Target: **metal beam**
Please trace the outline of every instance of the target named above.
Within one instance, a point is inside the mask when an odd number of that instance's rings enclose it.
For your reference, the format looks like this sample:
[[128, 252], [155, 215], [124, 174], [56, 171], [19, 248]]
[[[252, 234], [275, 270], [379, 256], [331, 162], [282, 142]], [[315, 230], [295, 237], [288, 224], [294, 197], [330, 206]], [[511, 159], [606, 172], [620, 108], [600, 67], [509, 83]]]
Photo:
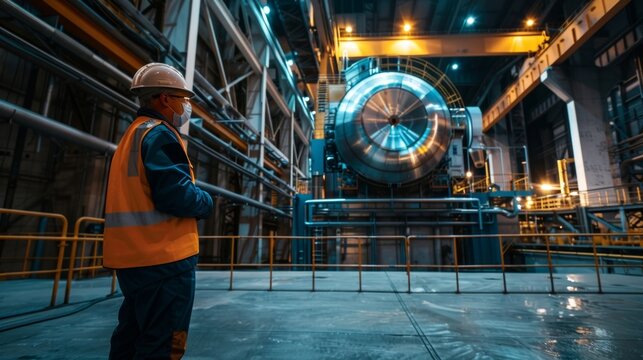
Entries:
[[[101, 48], [111, 55], [116, 60], [131, 69], [136, 70], [146, 63], [148, 59], [142, 59], [139, 55], [132, 52], [109, 32], [101, 28], [100, 25], [93, 23], [68, 1], [54, 0], [44, 0], [41, 4], [47, 6], [76, 28], [82, 30], [85, 36], [92, 40], [92, 44]], [[223, 125], [217, 122], [215, 118], [204, 108], [193, 102], [193, 113], [204, 120], [204, 127], [208, 129], [224, 139], [232, 143], [243, 151], [247, 151], [247, 145], [239, 136]], [[270, 160], [266, 160], [265, 164], [267, 168], [271, 169], [281, 176], [284, 171], [276, 165]], [[123, 80], [122, 75], [118, 80]], [[131, 79], [126, 82], [130, 83]]]
[[595, 221], [598, 223], [603, 225], [609, 229], [610, 231], [618, 233], [627, 232], [623, 228], [619, 228], [619, 227], [609, 222], [601, 217], [589, 212], [587, 214], [590, 219]]
[[92, 39], [94, 44], [113, 57], [131, 70], [136, 70], [148, 62], [133, 52], [124, 44], [113, 36], [112, 34], [93, 22], [70, 2], [66, 0], [44, 0], [40, 3], [45, 5], [57, 13], [64, 19], [75, 29], [78, 34]]
[[518, 103], [540, 83], [540, 77], [549, 67], [563, 62], [594, 35], [598, 30], [618, 13], [628, 4], [631, 0], [593, 0], [576, 15], [568, 20], [561, 33], [551, 41], [549, 46], [539, 53], [531, 62], [528, 68], [519, 76], [518, 80], [508, 87], [505, 91], [483, 115], [483, 131], [487, 132], [508, 113]]
[[[221, 24], [230, 35], [233, 41], [248, 63], [255, 74], [260, 75], [262, 71], [260, 62], [251, 45], [239, 27], [236, 20], [232, 16], [223, 2], [219, 0], [210, 0], [206, 2]], [[272, 79], [267, 78], [267, 90], [273, 100], [283, 113], [289, 118], [291, 109], [289, 109], [283, 96]], [[303, 143], [308, 143], [302, 130], [297, 132]], [[292, 88], [293, 92], [298, 93], [295, 85], [288, 81]], [[297, 96], [297, 101], [301, 102], [300, 96]], [[304, 112], [304, 115], [310, 116], [308, 112]]]
[[559, 214], [555, 214], [555, 220], [559, 222], [561, 224], [568, 230], [574, 233], [580, 233], [580, 231], [574, 227], [571, 223], [566, 220], [561, 216]]
[[521, 55], [538, 51], [538, 46], [544, 42], [545, 38], [541, 32], [513, 32], [511, 33], [467, 34], [447, 35], [401, 36], [363, 37], [348, 36], [339, 39], [339, 50], [342, 55], [351, 58], [389, 56], [393, 54], [404, 56], [437, 57], [499, 56], [516, 55]]

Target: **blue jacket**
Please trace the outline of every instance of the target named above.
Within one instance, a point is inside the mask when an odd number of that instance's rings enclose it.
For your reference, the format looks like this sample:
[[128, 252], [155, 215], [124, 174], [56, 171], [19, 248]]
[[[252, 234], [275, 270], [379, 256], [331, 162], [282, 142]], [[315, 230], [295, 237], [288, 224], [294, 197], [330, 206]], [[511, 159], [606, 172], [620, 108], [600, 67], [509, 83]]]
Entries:
[[190, 173], [188, 160], [175, 135], [168, 127], [172, 126], [162, 114], [147, 108], [140, 108], [136, 116], [146, 116], [157, 119], [164, 120], [165, 124], [154, 127], [144, 138], [142, 144], [141, 154], [147, 178], [151, 188], [152, 199], [157, 210], [179, 217], [194, 217], [198, 219], [204, 219], [210, 216], [213, 209], [213, 202], [210, 195], [192, 183]]

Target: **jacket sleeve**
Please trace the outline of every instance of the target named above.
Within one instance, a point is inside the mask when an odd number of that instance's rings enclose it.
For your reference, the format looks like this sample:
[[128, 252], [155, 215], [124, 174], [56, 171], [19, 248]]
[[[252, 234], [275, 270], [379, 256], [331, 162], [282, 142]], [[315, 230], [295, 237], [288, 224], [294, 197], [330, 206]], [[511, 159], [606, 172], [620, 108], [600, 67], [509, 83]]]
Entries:
[[207, 218], [212, 213], [213, 204], [211, 196], [192, 183], [190, 173], [188, 159], [181, 145], [176, 138], [176, 135], [163, 125], [159, 125], [147, 133], [142, 143], [141, 154], [147, 177], [151, 190], [152, 199], [157, 210], [179, 217], [194, 217], [198, 219]]

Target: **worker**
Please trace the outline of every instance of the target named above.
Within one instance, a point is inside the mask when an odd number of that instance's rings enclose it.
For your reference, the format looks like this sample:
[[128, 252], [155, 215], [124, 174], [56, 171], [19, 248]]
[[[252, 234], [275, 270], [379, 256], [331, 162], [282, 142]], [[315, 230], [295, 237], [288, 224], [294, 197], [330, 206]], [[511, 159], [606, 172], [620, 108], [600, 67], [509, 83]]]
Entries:
[[194, 96], [181, 73], [171, 66], [160, 63], [150, 63], [140, 68], [133, 77], [130, 90], [138, 97], [140, 105], [136, 118], [124, 133], [111, 162], [106, 199], [104, 242], [104, 267], [116, 270], [119, 285], [124, 298], [118, 314], [118, 324], [111, 337], [110, 359], [154, 358], [159, 359], [181, 358], [186, 350], [187, 337], [195, 290], [195, 271], [199, 249], [197, 220], [208, 218], [214, 208], [210, 195], [196, 186], [194, 172], [178, 130], [190, 117], [191, 109], [190, 98]]

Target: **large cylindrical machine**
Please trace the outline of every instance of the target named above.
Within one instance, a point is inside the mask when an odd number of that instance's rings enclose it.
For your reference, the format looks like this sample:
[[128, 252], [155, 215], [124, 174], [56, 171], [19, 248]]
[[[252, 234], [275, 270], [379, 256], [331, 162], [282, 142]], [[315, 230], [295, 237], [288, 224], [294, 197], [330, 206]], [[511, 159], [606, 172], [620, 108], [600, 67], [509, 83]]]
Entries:
[[335, 123], [335, 139], [338, 151], [344, 162], [363, 177], [372, 181], [387, 184], [402, 184], [412, 182], [425, 176], [438, 165], [448, 151], [451, 140], [451, 117], [449, 107], [438, 90], [422, 78], [407, 73], [391, 71], [377, 73], [364, 78], [349, 89], [338, 106]]

